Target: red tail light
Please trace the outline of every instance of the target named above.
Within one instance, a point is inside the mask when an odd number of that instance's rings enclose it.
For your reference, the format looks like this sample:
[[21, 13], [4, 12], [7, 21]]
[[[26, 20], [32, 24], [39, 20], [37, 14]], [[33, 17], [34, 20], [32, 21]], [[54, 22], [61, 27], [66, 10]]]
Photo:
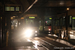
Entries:
[[51, 26], [48, 26], [48, 30], [51, 31]]

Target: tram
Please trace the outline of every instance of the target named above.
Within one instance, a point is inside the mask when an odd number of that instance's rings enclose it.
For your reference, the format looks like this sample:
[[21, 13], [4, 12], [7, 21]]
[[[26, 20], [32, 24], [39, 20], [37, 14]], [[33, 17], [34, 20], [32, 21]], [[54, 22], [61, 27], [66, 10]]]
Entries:
[[[12, 42], [31, 42], [31, 39], [34, 38], [34, 37], [39, 35], [39, 22], [38, 17], [34, 16], [27, 16], [23, 17], [19, 20], [17, 24], [19, 24], [16, 30], [12, 31], [15, 32], [10, 36], [12, 36], [11, 39]], [[29, 46], [29, 43], [28, 44]]]
[[52, 27], [51, 28], [52, 24], [52, 18], [51, 17], [47, 17], [45, 18], [44, 27], [44, 32], [49, 33], [51, 33]]
[[23, 24], [21, 25], [23, 30], [23, 32], [25, 35], [24, 36], [29, 38], [30, 36], [30, 38], [38, 35], [39, 33], [39, 21], [37, 17], [28, 16], [24, 18], [21, 23]]

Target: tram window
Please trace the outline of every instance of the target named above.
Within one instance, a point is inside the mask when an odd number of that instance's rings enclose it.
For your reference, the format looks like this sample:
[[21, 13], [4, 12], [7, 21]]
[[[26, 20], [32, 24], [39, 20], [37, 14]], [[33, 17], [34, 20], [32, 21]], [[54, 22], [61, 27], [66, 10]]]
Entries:
[[72, 19], [72, 29], [75, 29], [75, 19]]
[[72, 16], [69, 16], [69, 27], [72, 27]]
[[16, 7], [16, 11], [19, 11], [19, 7]]
[[51, 24], [51, 20], [47, 20], [46, 22], [45, 20], [45, 25], [48, 26], [52, 25]]
[[32, 20], [30, 20], [30, 24], [34, 24], [34, 21]]
[[5, 11], [14, 11], [14, 7], [5, 7]]
[[14, 7], [10, 7], [10, 10], [13, 11], [14, 11]]
[[25, 21], [26, 23], [25, 24], [29, 26], [38, 26], [39, 21], [35, 19], [26, 19]]
[[70, 16], [70, 26], [72, 23], [72, 16]]
[[5, 11], [10, 11], [10, 7], [5, 7]]

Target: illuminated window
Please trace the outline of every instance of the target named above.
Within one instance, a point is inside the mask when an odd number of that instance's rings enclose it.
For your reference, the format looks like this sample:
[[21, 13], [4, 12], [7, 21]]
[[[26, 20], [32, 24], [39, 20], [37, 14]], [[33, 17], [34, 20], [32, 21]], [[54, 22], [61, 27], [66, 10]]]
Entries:
[[19, 7], [16, 7], [16, 11], [19, 11]]
[[70, 26], [72, 23], [72, 16], [70, 16]]
[[5, 11], [10, 11], [10, 7], [5, 7]]
[[10, 7], [10, 11], [14, 11], [14, 7]]
[[75, 29], [75, 17], [72, 17], [72, 29]]
[[5, 7], [5, 11], [14, 11], [14, 7]]

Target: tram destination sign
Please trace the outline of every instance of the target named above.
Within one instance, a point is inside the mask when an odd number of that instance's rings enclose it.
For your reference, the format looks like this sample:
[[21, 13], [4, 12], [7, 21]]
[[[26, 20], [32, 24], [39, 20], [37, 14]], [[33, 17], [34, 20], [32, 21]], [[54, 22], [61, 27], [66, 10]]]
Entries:
[[72, 19], [75, 19], [75, 17], [72, 17]]
[[30, 17], [28, 18], [33, 18], [34, 19], [36, 17]]

